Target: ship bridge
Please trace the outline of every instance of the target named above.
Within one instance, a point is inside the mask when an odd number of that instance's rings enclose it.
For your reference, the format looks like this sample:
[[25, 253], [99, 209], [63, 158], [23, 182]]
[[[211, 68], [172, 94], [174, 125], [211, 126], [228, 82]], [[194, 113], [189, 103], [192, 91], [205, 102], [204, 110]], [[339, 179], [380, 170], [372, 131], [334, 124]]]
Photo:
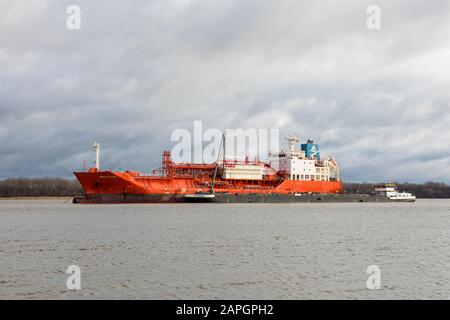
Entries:
[[287, 150], [281, 150], [279, 153], [270, 155], [278, 164], [279, 173], [286, 176], [289, 180], [314, 181], [337, 181], [340, 179], [339, 174], [339, 168], [335, 160], [331, 156], [324, 160], [320, 159], [319, 145], [310, 140], [305, 143], [301, 144], [301, 148], [297, 150], [297, 146], [300, 142], [300, 138], [295, 134], [291, 133], [285, 137], [287, 141]]

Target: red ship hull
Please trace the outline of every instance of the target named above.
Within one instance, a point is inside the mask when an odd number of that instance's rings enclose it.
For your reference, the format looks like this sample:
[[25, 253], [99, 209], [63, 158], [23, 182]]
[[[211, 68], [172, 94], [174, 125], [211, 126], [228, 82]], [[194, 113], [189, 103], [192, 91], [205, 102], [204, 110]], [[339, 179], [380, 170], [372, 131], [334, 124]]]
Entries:
[[[284, 162], [280, 169], [273, 168], [270, 164], [257, 161], [244, 161], [223, 159], [214, 163], [176, 163], [171, 160], [171, 155], [170, 151], [164, 151], [162, 157], [162, 166], [151, 175], [145, 175], [138, 172], [128, 171], [123, 172], [111, 171], [99, 171], [98, 166], [99, 159], [98, 152], [99, 144], [95, 144], [97, 152], [96, 168], [92, 168], [87, 172], [78, 172], [74, 173], [84, 189], [85, 197], [73, 199], [78, 203], [178, 202], [196, 201], [219, 202], [289, 202], [303, 194], [336, 194], [342, 192], [342, 184], [337, 173], [334, 160], [323, 161], [307, 156], [302, 152], [292, 151], [288, 154], [284, 153], [279, 154], [281, 158], [291, 162]], [[287, 163], [289, 170], [285, 169]], [[223, 136], [223, 146], [225, 137]], [[300, 174], [300, 169], [304, 171]]]
[[[76, 199], [75, 202], [84, 203], [131, 203], [154, 202], [185, 202], [193, 199], [188, 195], [195, 195], [210, 194], [213, 180], [210, 176], [199, 177], [195, 176], [182, 177], [178, 176], [145, 176], [132, 172], [98, 171], [92, 170], [88, 172], [78, 172], [74, 173], [84, 189], [85, 197]], [[313, 193], [318, 194], [334, 194], [342, 192], [342, 181], [308, 181], [267, 179], [262, 181], [242, 180], [231, 181], [219, 179], [215, 181], [214, 194], [228, 194], [227, 202], [248, 202], [246, 195], [250, 197], [254, 195], [288, 195]], [[271, 197], [259, 198], [271, 203]], [[233, 196], [240, 201], [228, 200]], [[209, 200], [206, 196], [205, 201]]]

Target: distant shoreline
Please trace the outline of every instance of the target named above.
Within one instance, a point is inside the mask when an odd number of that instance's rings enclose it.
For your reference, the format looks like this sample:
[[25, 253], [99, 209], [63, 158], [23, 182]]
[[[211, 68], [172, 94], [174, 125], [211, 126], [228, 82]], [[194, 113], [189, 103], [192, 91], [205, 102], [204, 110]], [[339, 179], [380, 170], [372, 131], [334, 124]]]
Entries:
[[[69, 199], [75, 196], [84, 194], [84, 191], [78, 180], [74, 179], [52, 178], [10, 178], [0, 180], [0, 200], [23, 199], [37, 200], [42, 199], [56, 200], [63, 199]], [[393, 181], [397, 184], [399, 191], [404, 191], [412, 193], [418, 198], [426, 199], [445, 198], [450, 198], [450, 185], [440, 182], [412, 183], [405, 182], [401, 183]], [[344, 193], [369, 194], [374, 190], [376, 183], [361, 183], [343, 182], [343, 189]]]
[[19, 196], [15, 196], [13, 197], [0, 197], [0, 201], [5, 200], [70, 200], [74, 198], [70, 196], [22, 196], [24, 197]]

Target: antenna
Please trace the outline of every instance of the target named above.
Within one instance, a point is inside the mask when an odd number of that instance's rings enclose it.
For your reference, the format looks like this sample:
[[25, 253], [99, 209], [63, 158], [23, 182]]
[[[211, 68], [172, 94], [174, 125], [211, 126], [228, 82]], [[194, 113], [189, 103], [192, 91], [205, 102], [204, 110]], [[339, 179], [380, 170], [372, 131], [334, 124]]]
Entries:
[[96, 152], [95, 165], [95, 166], [98, 172], [100, 169], [100, 152], [101, 144], [96, 141], [94, 141], [93, 144], [94, 151]]

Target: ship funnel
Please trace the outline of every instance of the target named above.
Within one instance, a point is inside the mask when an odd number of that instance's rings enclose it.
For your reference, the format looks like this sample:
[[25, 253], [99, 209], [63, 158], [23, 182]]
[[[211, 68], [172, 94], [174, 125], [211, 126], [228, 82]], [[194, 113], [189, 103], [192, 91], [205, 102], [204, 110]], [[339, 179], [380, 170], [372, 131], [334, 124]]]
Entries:
[[101, 144], [96, 141], [93, 142], [93, 147], [96, 154], [95, 163], [95, 167], [99, 172], [100, 168], [100, 152]]

